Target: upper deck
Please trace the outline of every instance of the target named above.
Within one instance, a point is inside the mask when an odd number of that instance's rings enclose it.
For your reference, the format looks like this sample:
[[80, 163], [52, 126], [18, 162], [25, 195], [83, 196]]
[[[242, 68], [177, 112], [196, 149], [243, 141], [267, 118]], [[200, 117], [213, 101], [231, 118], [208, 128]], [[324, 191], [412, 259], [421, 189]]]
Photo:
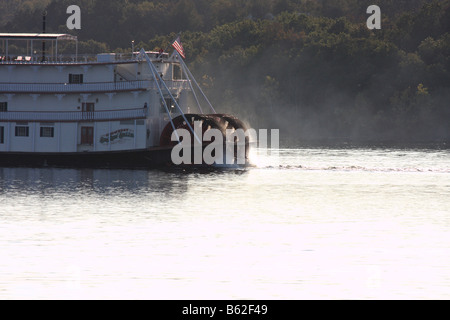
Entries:
[[[0, 56], [0, 95], [5, 94], [58, 94], [105, 93], [145, 91], [151, 89], [156, 89], [156, 83], [154, 82], [147, 64], [136, 54], [114, 54], [82, 55], [77, 57], [61, 55], [41, 62], [37, 57], [13, 57], [6, 59]], [[162, 54], [155, 52], [149, 52], [148, 54], [161, 72], [169, 88], [176, 91], [188, 89], [188, 84], [182, 78], [180, 74], [180, 67], [175, 67], [177, 60], [168, 56], [168, 54]], [[79, 76], [74, 83], [73, 75]]]
[[[87, 54], [78, 54], [78, 48], [74, 54], [62, 54], [58, 53], [57, 41], [72, 40], [78, 41], [76, 37], [64, 34], [0, 34], [0, 39], [3, 43], [3, 52], [0, 48], [0, 94], [32, 94], [85, 93], [102, 92], [107, 93], [133, 91], [144, 91], [156, 87], [151, 72], [139, 52]], [[177, 71], [171, 65], [179, 64], [177, 57], [166, 53], [150, 51], [146, 53], [164, 77], [172, 90], [186, 89], [187, 85]], [[11, 54], [10, 44], [14, 41], [27, 41], [26, 55], [23, 47], [21, 55]], [[33, 49], [36, 45], [36, 41], [52, 41], [51, 50], [38, 52]], [[78, 77], [76, 82], [72, 82], [74, 76]]]
[[[63, 54], [46, 56], [44, 60], [40, 55], [19, 55], [15, 54], [3, 55], [0, 54], [0, 65], [15, 65], [22, 66], [20, 65], [39, 66], [74, 66], [97, 65], [126, 64], [139, 62], [144, 60], [138, 57], [138, 53], [103, 53], [101, 54]], [[157, 62], [172, 63], [177, 62], [177, 58], [171, 57], [166, 53], [161, 53], [150, 51], [147, 53], [152, 60], [152, 61]]]
[[[4, 50], [7, 41], [24, 40], [28, 41], [27, 54], [14, 47], [14, 50], [22, 55], [11, 54], [11, 47], [2, 54], [2, 48], [0, 42], [0, 88], [1, 120], [10, 121], [21, 119], [35, 120], [40, 119], [57, 119], [61, 121], [73, 120], [72, 115], [67, 113], [54, 115], [55, 112], [79, 112], [86, 103], [95, 104], [95, 111], [116, 110], [138, 108], [146, 104], [157, 106], [170, 96], [172, 100], [179, 99], [184, 92], [190, 92], [192, 89], [184, 70], [183, 60], [175, 54], [141, 50], [137, 52], [119, 53], [81, 54], [61, 54], [54, 48], [44, 54], [29, 49], [36, 46], [36, 41], [56, 41], [75, 39], [65, 35], [31, 34], [19, 35], [0, 35], [0, 40], [4, 42]], [[38, 112], [42, 112], [38, 117], [33, 114]], [[156, 106], [151, 110], [159, 110]]]
[[[78, 37], [68, 34], [29, 33], [0, 33], [0, 65], [83, 65], [114, 64], [134, 63], [139, 60], [139, 52], [134, 52], [134, 48], [127, 53], [78, 54]], [[148, 51], [147, 54], [153, 61], [164, 60], [167, 62], [174, 62], [177, 58], [171, 57], [166, 53]], [[58, 44], [62, 41], [75, 41], [75, 52], [71, 54], [61, 54]], [[16, 44], [16, 42], [22, 42], [21, 49], [17, 52], [17, 46], [11, 46], [11, 44]]]

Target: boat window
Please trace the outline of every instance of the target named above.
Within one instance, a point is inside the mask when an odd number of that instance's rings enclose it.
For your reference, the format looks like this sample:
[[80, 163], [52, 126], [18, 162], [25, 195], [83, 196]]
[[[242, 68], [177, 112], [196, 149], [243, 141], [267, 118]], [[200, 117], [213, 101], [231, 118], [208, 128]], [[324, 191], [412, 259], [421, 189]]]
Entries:
[[4, 144], [4, 127], [0, 127], [0, 144]]
[[18, 137], [29, 137], [29, 126], [16, 126], [15, 129], [15, 136]]
[[134, 125], [134, 120], [121, 120], [120, 123], [120, 125]]
[[[171, 98], [164, 98], [165, 102], [170, 113], [174, 113], [176, 109], [176, 108], [175, 104]], [[163, 101], [161, 101], [161, 112], [162, 114], [166, 114], [167, 112], [165, 108], [165, 105]]]
[[93, 145], [94, 132], [94, 128], [92, 127], [81, 127], [81, 144], [84, 145]]
[[82, 114], [83, 120], [86, 120], [91, 121], [94, 119], [95, 111], [95, 103], [82, 103]]
[[40, 137], [47, 138], [53, 138], [54, 136], [54, 127], [41, 127], [40, 130]]
[[95, 103], [82, 103], [82, 111], [85, 112], [94, 112], [95, 110]]
[[0, 102], [0, 112], [5, 112], [9, 111], [7, 109], [7, 102]]
[[83, 82], [83, 74], [69, 74], [69, 84], [82, 84]]
[[174, 64], [173, 67], [173, 80], [182, 80], [183, 78], [182, 70], [180, 65]]

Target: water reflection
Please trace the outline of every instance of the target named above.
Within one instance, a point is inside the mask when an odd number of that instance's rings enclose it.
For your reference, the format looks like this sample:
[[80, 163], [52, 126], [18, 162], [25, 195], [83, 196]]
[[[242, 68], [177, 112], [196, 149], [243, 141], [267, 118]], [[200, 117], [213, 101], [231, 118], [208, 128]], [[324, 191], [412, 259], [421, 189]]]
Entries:
[[54, 192], [61, 193], [100, 193], [105, 195], [117, 193], [128, 193], [133, 194], [146, 192], [157, 193], [170, 193], [176, 195], [180, 195], [186, 192], [187, 188], [187, 183], [189, 179], [188, 175], [170, 173], [157, 171], [120, 170], [60, 169], [7, 168], [0, 168], [0, 193], [43, 194]]
[[202, 176], [217, 177], [223, 177], [229, 175], [244, 175], [248, 172], [245, 170], [219, 170], [197, 171], [175, 170], [118, 170], [96, 169], [65, 169], [49, 168], [45, 169], [37, 168], [0, 168], [0, 192], [44, 192], [48, 191], [71, 192], [81, 192], [85, 191], [101, 193], [116, 192], [143, 193], [141, 192], [170, 193], [175, 195], [185, 193], [187, 189], [189, 181], [194, 180]]
[[261, 166], [250, 170], [209, 172], [0, 168], [0, 298], [20, 298], [205, 299], [282, 299], [449, 298], [450, 274], [449, 220], [450, 196], [450, 154], [448, 150], [332, 149], [282, 149], [277, 155], [260, 153]]

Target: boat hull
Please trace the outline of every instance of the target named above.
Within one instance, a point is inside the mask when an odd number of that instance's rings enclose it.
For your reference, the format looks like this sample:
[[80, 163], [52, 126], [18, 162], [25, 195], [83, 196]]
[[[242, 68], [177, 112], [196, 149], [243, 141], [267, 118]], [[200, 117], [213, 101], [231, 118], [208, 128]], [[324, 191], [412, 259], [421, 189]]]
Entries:
[[[193, 146], [191, 150], [192, 160], [191, 164], [174, 165], [172, 161], [172, 147], [160, 147], [142, 150], [98, 152], [57, 153], [39, 153], [17, 152], [0, 152], [0, 167], [21, 167], [44, 168], [52, 167], [57, 168], [68, 168], [123, 169], [153, 169], [173, 167], [186, 168], [213, 168], [217, 169], [236, 168], [246, 168], [251, 166], [247, 158], [244, 164], [222, 165], [211, 165], [203, 163], [195, 166], [193, 158], [196, 150]], [[206, 146], [202, 146], [202, 152]]]
[[114, 152], [89, 152], [67, 153], [37, 153], [15, 152], [0, 152], [0, 167], [36, 167], [40, 168], [45, 167], [78, 168], [113, 168], [124, 169], [155, 168], [167, 166], [171, 166], [171, 148], [156, 148], [152, 149]]

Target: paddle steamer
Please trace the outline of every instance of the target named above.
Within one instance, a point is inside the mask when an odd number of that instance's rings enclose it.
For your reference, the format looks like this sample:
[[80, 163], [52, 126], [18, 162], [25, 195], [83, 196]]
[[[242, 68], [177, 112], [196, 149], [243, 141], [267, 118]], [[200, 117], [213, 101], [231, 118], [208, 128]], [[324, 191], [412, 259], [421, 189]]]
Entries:
[[[0, 35], [1, 48], [0, 55], [0, 166], [107, 167], [134, 168], [147, 168], [173, 164], [171, 160], [172, 148], [179, 142], [173, 141], [173, 132], [180, 128], [186, 128], [194, 134], [194, 121], [201, 122], [202, 133], [214, 127], [224, 132], [228, 129], [234, 130], [247, 128], [242, 122], [233, 116], [218, 114], [200, 88], [184, 62], [178, 49], [172, 53], [129, 50], [129, 54], [102, 53], [95, 55], [79, 55], [77, 37], [66, 34], [4, 34]], [[58, 53], [58, 47], [64, 41], [74, 41], [75, 53], [70, 55]], [[18, 55], [14, 50], [19, 42], [26, 46], [26, 53]]]

